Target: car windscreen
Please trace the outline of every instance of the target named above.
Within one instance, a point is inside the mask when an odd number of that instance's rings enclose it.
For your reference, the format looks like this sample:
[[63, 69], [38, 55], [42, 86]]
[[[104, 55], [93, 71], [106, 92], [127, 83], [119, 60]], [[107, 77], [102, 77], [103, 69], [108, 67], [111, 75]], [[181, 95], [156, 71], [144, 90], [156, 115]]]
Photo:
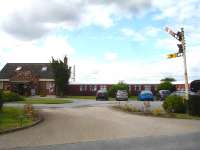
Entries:
[[150, 91], [142, 91], [141, 94], [152, 94], [152, 92]]

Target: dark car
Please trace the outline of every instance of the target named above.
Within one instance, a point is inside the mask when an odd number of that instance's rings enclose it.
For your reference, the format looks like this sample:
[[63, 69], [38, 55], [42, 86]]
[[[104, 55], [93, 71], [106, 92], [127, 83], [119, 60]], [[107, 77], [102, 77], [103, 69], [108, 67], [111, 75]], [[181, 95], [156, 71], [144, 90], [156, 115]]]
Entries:
[[107, 90], [98, 90], [96, 94], [96, 100], [108, 100], [108, 94]]
[[153, 93], [151, 91], [147, 90], [144, 90], [140, 92], [139, 96], [139, 100], [144, 101], [153, 101], [154, 99]]
[[159, 96], [160, 100], [165, 100], [166, 97], [170, 95], [171, 92], [168, 90], [159, 90], [158, 94], [159, 92]]

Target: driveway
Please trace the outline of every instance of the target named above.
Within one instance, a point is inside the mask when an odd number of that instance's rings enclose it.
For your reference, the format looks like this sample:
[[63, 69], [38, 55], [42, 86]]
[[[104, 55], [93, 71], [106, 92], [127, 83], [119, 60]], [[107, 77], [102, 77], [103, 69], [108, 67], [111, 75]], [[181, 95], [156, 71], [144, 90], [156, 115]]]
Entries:
[[108, 107], [81, 107], [78, 108], [43, 109], [42, 112], [45, 117], [45, 121], [38, 125], [28, 129], [15, 132], [3, 135], [0, 135], [0, 149], [19, 147], [28, 147], [46, 145], [50, 145], [72, 143], [84, 142], [89, 141], [106, 140], [114, 140], [124, 138], [136, 138], [168, 136], [180, 136], [186, 134], [191, 134], [200, 131], [200, 121], [196, 120], [182, 120], [151, 117], [139, 116], [126, 113], [114, 110]]

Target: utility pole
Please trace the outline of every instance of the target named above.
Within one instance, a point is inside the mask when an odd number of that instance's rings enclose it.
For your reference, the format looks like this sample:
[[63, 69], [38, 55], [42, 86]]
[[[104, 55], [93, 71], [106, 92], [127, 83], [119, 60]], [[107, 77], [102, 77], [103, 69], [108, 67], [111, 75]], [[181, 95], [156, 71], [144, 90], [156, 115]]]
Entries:
[[186, 54], [186, 48], [185, 44], [186, 46], [185, 41], [184, 30], [182, 27], [180, 32], [179, 30], [177, 33], [176, 33], [169, 28], [167, 26], [165, 29], [166, 33], [167, 32], [179, 41], [180, 41], [180, 44], [177, 44], [177, 45], [179, 49], [180, 50], [176, 53], [170, 54], [167, 55], [168, 58], [174, 58], [183, 56], [184, 66], [184, 71], [185, 87], [185, 99], [188, 100], [189, 98], [189, 91], [188, 78], [187, 69]]

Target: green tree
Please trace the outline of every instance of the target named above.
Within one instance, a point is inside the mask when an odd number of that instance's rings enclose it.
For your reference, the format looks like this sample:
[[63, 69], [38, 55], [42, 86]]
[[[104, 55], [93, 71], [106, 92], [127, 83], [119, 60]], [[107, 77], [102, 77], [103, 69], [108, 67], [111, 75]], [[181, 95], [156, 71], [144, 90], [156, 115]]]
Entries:
[[170, 77], [166, 77], [166, 78], [159, 80], [162, 82], [172, 82], [177, 81], [175, 79]]
[[175, 84], [174, 86], [171, 82], [167, 81], [165, 81], [161, 83], [158, 85], [158, 90], [170, 90], [172, 92], [176, 90]]
[[[56, 60], [52, 57], [51, 65], [53, 70], [54, 76], [56, 87], [56, 95], [61, 96], [63, 96], [65, 91], [66, 90], [69, 83], [69, 79], [71, 74], [71, 67], [69, 67], [67, 63], [62, 61], [63, 60]], [[66, 57], [65, 58], [66, 60]]]
[[117, 90], [126, 90], [130, 96], [129, 89], [129, 88], [127, 84], [122, 82], [117, 83], [119, 84], [115, 84], [110, 87], [108, 91], [109, 92], [109, 96], [114, 98], [116, 95]]

